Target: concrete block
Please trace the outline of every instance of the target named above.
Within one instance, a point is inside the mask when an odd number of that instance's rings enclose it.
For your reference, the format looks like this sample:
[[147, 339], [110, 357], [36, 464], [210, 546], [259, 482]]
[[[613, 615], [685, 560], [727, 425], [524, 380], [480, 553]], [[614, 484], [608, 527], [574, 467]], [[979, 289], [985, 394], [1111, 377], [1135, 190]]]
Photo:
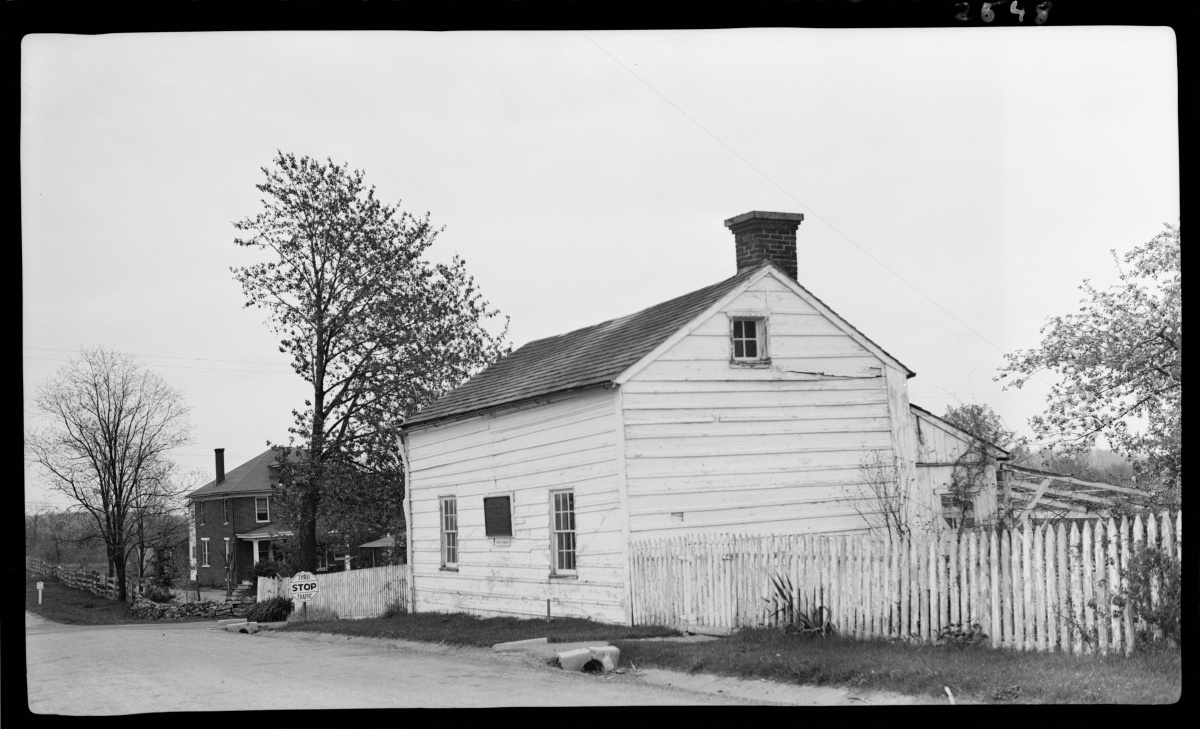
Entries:
[[220, 620], [218, 622], [219, 625], [225, 625], [241, 623], [246, 623], [248, 619], [244, 618], [236, 618], [232, 619], [228, 619]]
[[526, 640], [512, 641], [493, 645], [493, 652], [512, 652], [525, 650], [531, 647], [543, 645], [547, 644], [547, 638], [535, 638]]
[[593, 659], [600, 661], [604, 668], [605, 673], [616, 669], [619, 663], [620, 649], [613, 646], [597, 646], [588, 648]]
[[583, 670], [583, 666], [594, 658], [589, 648], [580, 648], [559, 653], [558, 656], [560, 667], [566, 670], [579, 672]]
[[253, 634], [259, 632], [259, 628], [257, 623], [249, 623], [243, 622], [241, 623], [234, 623], [224, 626], [226, 631], [237, 633], [244, 633]]

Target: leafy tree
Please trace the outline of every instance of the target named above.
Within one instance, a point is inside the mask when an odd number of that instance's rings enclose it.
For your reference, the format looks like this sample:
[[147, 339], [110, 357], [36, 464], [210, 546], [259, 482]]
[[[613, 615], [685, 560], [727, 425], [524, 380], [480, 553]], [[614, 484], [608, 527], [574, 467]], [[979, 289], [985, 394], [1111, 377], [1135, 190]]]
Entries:
[[[951, 476], [949, 502], [961, 511], [964, 516], [956, 521], [959, 532], [977, 524], [965, 518], [968, 511], [974, 511], [974, 498], [991, 483], [998, 460], [991, 450], [992, 445], [1008, 451], [1011, 461], [1021, 461], [1027, 457], [1028, 451], [1024, 438], [1005, 426], [1000, 416], [987, 404], [964, 403], [957, 406], [948, 406], [942, 418], [977, 438], [957, 457]], [[997, 523], [1004, 524], [1009, 518], [1003, 507], [996, 514]]]
[[71, 498], [94, 522], [104, 544], [111, 572], [118, 578], [120, 601], [127, 601], [126, 564], [133, 543], [133, 518], [146, 493], [156, 488], [155, 479], [170, 451], [189, 442], [188, 410], [180, 392], [168, 386], [160, 377], [138, 366], [133, 358], [101, 348], [85, 350], [36, 391], [35, 407], [50, 422], [46, 428], [30, 431], [25, 437], [26, 457], [42, 469], [51, 487]]
[[1039, 438], [1056, 439], [1059, 451], [1088, 451], [1101, 435], [1115, 452], [1131, 459], [1142, 483], [1151, 483], [1169, 499], [1177, 499], [1181, 473], [1181, 264], [1179, 227], [1168, 224], [1156, 237], [1121, 257], [1111, 252], [1120, 272], [1120, 283], [1101, 292], [1085, 280], [1080, 289], [1086, 294], [1078, 313], [1052, 318], [1043, 329], [1041, 347], [1010, 353], [998, 379], [1014, 376], [1005, 387], [1021, 387], [1034, 375], [1044, 370], [1056, 373], [1059, 379], [1051, 386], [1046, 413], [1029, 421]]
[[295, 532], [300, 566], [315, 570], [318, 518], [336, 522], [347, 516], [336, 512], [339, 506], [357, 503], [351, 494], [366, 487], [358, 476], [394, 479], [381, 492], [402, 494], [397, 428], [404, 418], [506, 353], [507, 320], [498, 336], [484, 326], [498, 314], [479, 294], [463, 260], [455, 256], [451, 264], [433, 264], [421, 258], [438, 233], [428, 221], [379, 202], [360, 171], [280, 152], [258, 188], [264, 195], [262, 212], [234, 224], [244, 235], [235, 244], [268, 253], [266, 261], [232, 269], [247, 298], [246, 306], [265, 308], [273, 331], [280, 336], [280, 351], [291, 355], [294, 370], [311, 385], [311, 397], [295, 415], [291, 433], [303, 443], [301, 462], [280, 458], [281, 520]]

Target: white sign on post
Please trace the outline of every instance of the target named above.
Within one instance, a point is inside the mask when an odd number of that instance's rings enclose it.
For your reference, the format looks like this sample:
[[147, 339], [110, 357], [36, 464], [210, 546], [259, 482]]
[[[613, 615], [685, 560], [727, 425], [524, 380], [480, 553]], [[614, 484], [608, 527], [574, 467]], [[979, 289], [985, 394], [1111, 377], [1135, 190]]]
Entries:
[[290, 584], [290, 596], [293, 600], [304, 603], [312, 601], [319, 590], [318, 582], [313, 574], [308, 572], [298, 572], [293, 577]]

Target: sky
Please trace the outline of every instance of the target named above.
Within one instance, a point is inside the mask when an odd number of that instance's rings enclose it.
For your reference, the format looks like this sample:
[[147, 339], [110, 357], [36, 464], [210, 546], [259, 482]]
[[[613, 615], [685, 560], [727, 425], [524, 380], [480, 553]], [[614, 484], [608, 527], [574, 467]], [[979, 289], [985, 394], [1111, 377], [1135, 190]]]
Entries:
[[[1127, 251], [1179, 219], [1176, 35], [1166, 27], [1043, 27], [935, 29], [766, 29], [552, 32], [241, 32], [26, 36], [21, 47], [22, 342], [25, 427], [43, 426], [32, 401], [37, 388], [82, 348], [101, 345], [133, 356], [185, 394], [195, 440], [171, 455], [199, 485], [213, 477], [213, 448], [224, 448], [227, 470], [285, 439], [306, 387], [279, 349], [262, 310], [249, 308], [229, 269], [258, 259], [235, 244], [233, 223], [260, 210], [259, 184], [278, 149], [362, 169], [380, 198], [444, 227], [428, 256], [439, 262], [461, 254], [486, 299], [509, 318], [513, 346], [628, 314], [735, 274], [733, 239], [722, 221], [751, 210], [804, 213], [798, 236], [799, 282], [918, 375], [908, 381], [911, 401], [938, 414], [956, 403], [988, 403], [1011, 427], [1030, 435], [1027, 419], [1043, 410], [1047, 381], [1004, 392], [994, 378], [1006, 352], [1037, 346], [1045, 320], [1077, 310], [1084, 278], [1103, 288], [1117, 280], [1110, 250]], [[64, 505], [26, 465], [25, 501]]]

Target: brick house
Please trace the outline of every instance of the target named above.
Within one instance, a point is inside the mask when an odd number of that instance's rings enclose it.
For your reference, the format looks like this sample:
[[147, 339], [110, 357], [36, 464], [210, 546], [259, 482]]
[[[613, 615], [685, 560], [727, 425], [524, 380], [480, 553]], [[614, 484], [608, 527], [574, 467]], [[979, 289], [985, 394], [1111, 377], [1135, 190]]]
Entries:
[[232, 583], [254, 581], [253, 565], [260, 561], [278, 556], [272, 540], [291, 536], [291, 532], [282, 530], [272, 519], [273, 495], [278, 482], [277, 472], [278, 466], [274, 450], [270, 449], [226, 473], [224, 466], [224, 449], [218, 447], [215, 451], [215, 479], [189, 494], [190, 532], [190, 552], [194, 561], [191, 577], [205, 586], [223, 586], [225, 582], [226, 558], [232, 563]]

